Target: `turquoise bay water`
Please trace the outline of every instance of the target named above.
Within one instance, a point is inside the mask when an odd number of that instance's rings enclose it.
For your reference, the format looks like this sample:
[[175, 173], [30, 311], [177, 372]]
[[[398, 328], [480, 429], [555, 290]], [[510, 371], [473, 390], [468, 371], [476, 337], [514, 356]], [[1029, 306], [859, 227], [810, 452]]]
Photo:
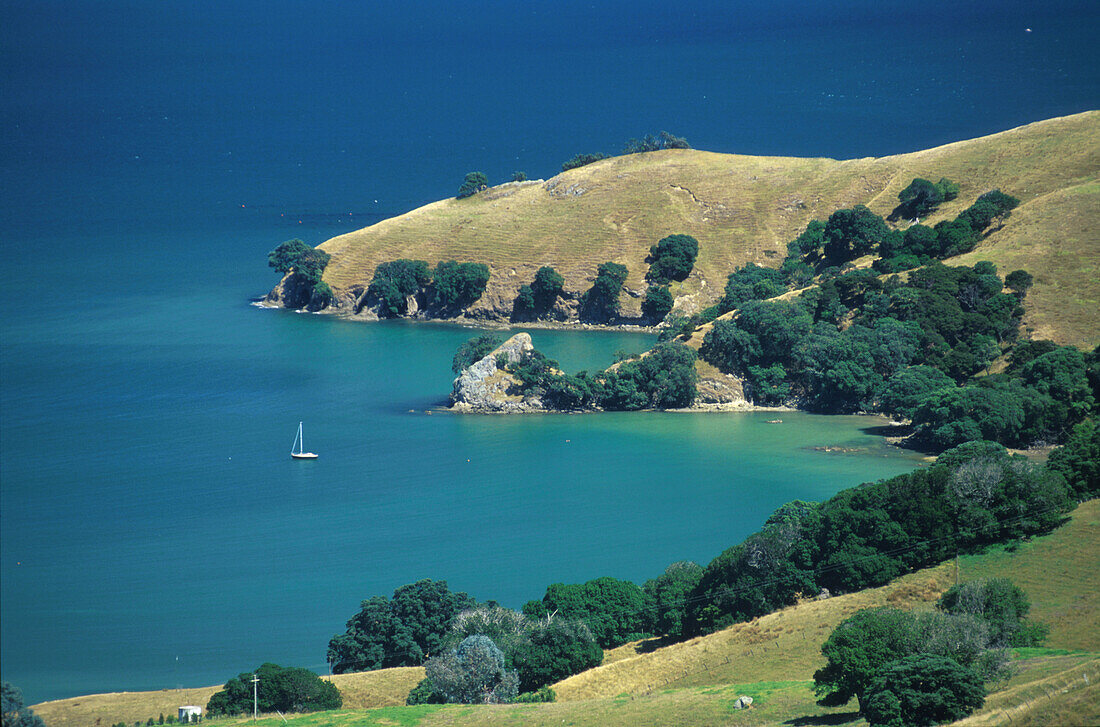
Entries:
[[[450, 391], [450, 355], [471, 332], [454, 326], [351, 323], [248, 306], [276, 282], [263, 257], [282, 240], [299, 236], [311, 244], [454, 193], [466, 172], [481, 169], [497, 184], [517, 170], [547, 178], [576, 152], [617, 152], [626, 139], [665, 129], [711, 151], [846, 158], [913, 151], [1095, 107], [1100, 85], [1096, 2], [943, 2], [903, 8], [881, 3], [700, 3], [688, 10], [661, 2], [443, 3], [63, 3], [48, 13], [38, 0], [9, 0], [0, 23], [0, 202], [3, 309], [0, 322], [0, 653], [4, 675], [32, 702], [89, 692], [218, 683], [265, 660], [321, 668], [326, 644], [364, 599], [422, 577], [443, 578], [478, 597], [517, 607], [552, 583], [607, 575], [643, 580], [679, 558], [706, 561], [756, 528], [773, 508], [792, 498], [822, 498], [842, 487], [908, 470], [914, 462], [861, 431], [862, 420], [784, 414], [782, 426], [765, 423], [773, 415], [657, 414], [499, 418], [432, 413]], [[537, 331], [536, 344], [569, 369], [595, 368], [652, 341], [636, 334]], [[299, 420], [320, 461], [296, 463], [287, 456]], [[814, 451], [825, 444], [867, 448], [849, 455]]]
[[[767, 424], [774, 414], [652, 413], [499, 417], [438, 412], [451, 387], [450, 357], [474, 331], [459, 326], [400, 322], [366, 324], [252, 307], [247, 302], [274, 280], [253, 262], [282, 230], [246, 225], [229, 233], [211, 230], [157, 239], [118, 296], [97, 277], [58, 275], [35, 309], [3, 321], [2, 544], [4, 677], [22, 685], [31, 701], [90, 692], [213, 684], [266, 660], [323, 669], [325, 646], [363, 599], [423, 577], [447, 579], [452, 587], [514, 607], [541, 596], [546, 584], [609, 575], [643, 581], [680, 558], [705, 562], [755, 529], [774, 508], [794, 498], [823, 499], [842, 487], [912, 469], [914, 461], [861, 431], [867, 420], [784, 413], [782, 425]], [[644, 351], [654, 339], [644, 334], [534, 330], [535, 344], [570, 370], [607, 366], [618, 351]], [[163, 289], [157, 273], [201, 240], [204, 249], [231, 248], [226, 270], [192, 288]], [[288, 457], [298, 420], [304, 420], [307, 447], [322, 456], [312, 463]], [[862, 447], [860, 455], [814, 451], [815, 444]], [[12, 279], [8, 288], [21, 297], [43, 284]], [[149, 239], [151, 229], [120, 233], [120, 244]], [[53, 247], [84, 244], [80, 237], [52, 236]], [[85, 304], [70, 305], [61, 288]]]

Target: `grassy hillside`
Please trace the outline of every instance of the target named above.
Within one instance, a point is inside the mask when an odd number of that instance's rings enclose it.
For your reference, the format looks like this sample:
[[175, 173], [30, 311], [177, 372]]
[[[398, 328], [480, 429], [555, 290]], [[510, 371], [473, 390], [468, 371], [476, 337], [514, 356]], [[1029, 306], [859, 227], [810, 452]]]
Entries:
[[[815, 705], [811, 674], [823, 663], [819, 646], [839, 622], [858, 609], [881, 605], [926, 610], [956, 578], [953, 562], [907, 575], [884, 587], [818, 601], [807, 602], [701, 638], [655, 650], [647, 643], [629, 644], [606, 653], [605, 665], [557, 683], [558, 703], [542, 705], [396, 707], [424, 673], [419, 667], [334, 676], [349, 710], [289, 718], [294, 727], [314, 725], [441, 725], [528, 724], [628, 725], [657, 722], [670, 725], [749, 724], [865, 724], [852, 712], [854, 705], [830, 710]], [[986, 706], [966, 724], [1082, 724], [1076, 717], [1100, 712], [1100, 557], [1100, 499], [1079, 506], [1069, 523], [1048, 536], [1036, 538], [1012, 551], [1002, 547], [961, 559], [961, 579], [1007, 576], [1027, 590], [1033, 603], [1032, 616], [1053, 626], [1047, 649], [1024, 650], [1015, 675], [990, 695]], [[50, 727], [69, 727], [145, 719], [185, 703], [204, 704], [215, 688], [195, 690], [99, 695], [34, 705]], [[751, 710], [733, 711], [732, 703], [743, 693], [756, 700]], [[264, 722], [273, 727], [284, 724], [277, 716]], [[250, 720], [218, 720], [216, 724], [235, 724]]]
[[[627, 288], [640, 295], [649, 247], [668, 233], [688, 233], [700, 240], [701, 249], [694, 273], [672, 291], [689, 308], [706, 306], [719, 296], [729, 271], [749, 261], [777, 266], [789, 241], [812, 219], [824, 219], [836, 209], [863, 203], [882, 216], [891, 212], [899, 192], [915, 177], [948, 177], [960, 183], [961, 194], [926, 221], [952, 218], [984, 192], [999, 187], [1023, 200], [1004, 227], [991, 233], [975, 253], [1010, 267], [1026, 266], [1037, 276], [1028, 323], [1037, 334], [1080, 345], [1100, 344], [1100, 324], [1088, 309], [1100, 298], [1097, 175], [1100, 165], [1100, 112], [1087, 112], [923, 151], [875, 159], [836, 160], [731, 155], [692, 150], [671, 150], [616, 157], [566, 172], [546, 181], [505, 184], [464, 200], [445, 199], [322, 244], [333, 257], [324, 278], [339, 294], [352, 295], [366, 287], [378, 263], [399, 258], [485, 262], [493, 273], [486, 294], [473, 310], [507, 314], [519, 285], [531, 282], [538, 267], [551, 264], [564, 276], [566, 290], [581, 292], [589, 286], [599, 263], [611, 260], [628, 266]], [[638, 312], [640, 298], [623, 296], [624, 312]]]

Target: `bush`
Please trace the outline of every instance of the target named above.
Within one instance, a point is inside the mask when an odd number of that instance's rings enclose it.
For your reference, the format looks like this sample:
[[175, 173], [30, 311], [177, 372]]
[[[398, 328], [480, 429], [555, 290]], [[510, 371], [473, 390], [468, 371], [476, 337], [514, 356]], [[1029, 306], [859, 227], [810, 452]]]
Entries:
[[758, 266], [753, 263], [749, 263], [728, 275], [724, 295], [719, 304], [723, 311], [739, 309], [744, 303], [755, 300], [762, 300], [780, 295], [788, 291], [783, 271]]
[[580, 315], [582, 320], [599, 323], [610, 322], [619, 316], [619, 296], [629, 271], [625, 266], [611, 262], [607, 262], [600, 265], [595, 279], [591, 288], [581, 296]]
[[944, 200], [944, 195], [941, 188], [929, 181], [921, 178], [916, 178], [897, 195], [900, 203], [891, 214], [892, 219], [921, 217], [926, 216], [937, 208]]
[[914, 655], [886, 664], [875, 674], [868, 687], [863, 714], [873, 727], [920, 727], [959, 720], [981, 707], [984, 702], [986, 691], [981, 679], [975, 672], [961, 666], [951, 659], [932, 655]]
[[659, 283], [671, 280], [682, 281], [686, 279], [691, 272], [698, 253], [698, 241], [690, 235], [680, 234], [666, 236], [659, 241], [657, 245], [651, 247], [648, 260], [651, 264], [646, 276], [646, 280]]
[[1062, 475], [1078, 499], [1084, 500], [1100, 495], [1100, 429], [1094, 420], [1087, 420], [1074, 427], [1064, 446], [1053, 451], [1048, 461], [1048, 467]]
[[608, 154], [600, 153], [595, 153], [583, 154], [579, 153], [574, 156], [562, 164], [562, 172], [577, 168], [605, 159], [609, 158]]
[[304, 668], [282, 667], [272, 663], [265, 663], [252, 673], [243, 673], [226, 683], [223, 689], [210, 697], [206, 710], [209, 716], [244, 714], [253, 711], [253, 674], [260, 680], [257, 686], [258, 708], [259, 712], [304, 712], [337, 709], [342, 705], [342, 697], [334, 684], [323, 680], [316, 674]]
[[485, 174], [481, 172], [471, 172], [466, 175], [457, 195], [457, 199], [462, 199], [472, 196], [486, 188], [488, 184], [488, 180]]
[[380, 302], [380, 314], [384, 317], [395, 317], [405, 314], [407, 310], [407, 298], [418, 293], [431, 282], [431, 275], [427, 262], [420, 260], [399, 259], [389, 262], [382, 263], [377, 266], [367, 292], [368, 296]]
[[442, 704], [446, 704], [446, 699], [443, 695], [436, 691], [430, 679], [424, 678], [412, 689], [406, 699], [406, 705]]
[[485, 333], [470, 339], [459, 347], [453, 357], [451, 369], [456, 374], [475, 363], [501, 345], [503, 341], [501, 336], [489, 333]]
[[432, 274], [431, 293], [431, 307], [440, 313], [456, 313], [472, 304], [480, 298], [490, 277], [489, 267], [481, 263], [461, 263], [451, 260], [438, 264]]
[[531, 626], [525, 641], [519, 642], [511, 657], [519, 675], [519, 688], [526, 692], [537, 690], [568, 677], [599, 665], [603, 659], [603, 652], [586, 623], [579, 620], [566, 618], [559, 614], [551, 618], [538, 618]]
[[937, 608], [946, 613], [971, 615], [981, 620], [989, 626], [992, 645], [1000, 647], [1026, 647], [1039, 646], [1047, 631], [1044, 626], [1028, 623], [1025, 618], [1030, 608], [1030, 601], [1024, 592], [1004, 577], [971, 581], [951, 588], [938, 600]]
[[642, 305], [642, 313], [651, 324], [655, 325], [663, 321], [673, 307], [673, 301], [668, 285], [651, 285], [647, 290]]
[[564, 279], [552, 266], [543, 266], [536, 272], [533, 282], [529, 285], [522, 285], [513, 304], [513, 313], [512, 318], [517, 321], [537, 319], [550, 311], [563, 291]]
[[458, 647], [440, 656], [430, 659], [425, 666], [426, 674], [432, 690], [445, 698], [447, 703], [477, 704], [504, 703], [512, 701], [517, 694], [518, 677], [515, 671], [506, 668], [502, 652], [487, 636], [475, 635], [463, 640]]
[[667, 635], [672, 638], [679, 638], [684, 631], [685, 602], [688, 594], [698, 584], [704, 569], [694, 562], [681, 561], [669, 565], [661, 576], [647, 581], [643, 586], [643, 591], [646, 597], [647, 605], [645, 629], [651, 633]]
[[43, 720], [24, 704], [21, 690], [4, 680], [0, 685], [0, 699], [2, 703], [3, 727], [45, 727]]
[[624, 145], [623, 154], [641, 153], [669, 149], [690, 149], [689, 145], [685, 138], [675, 136], [666, 131], [661, 131], [657, 137], [649, 133], [641, 139], [631, 139]]

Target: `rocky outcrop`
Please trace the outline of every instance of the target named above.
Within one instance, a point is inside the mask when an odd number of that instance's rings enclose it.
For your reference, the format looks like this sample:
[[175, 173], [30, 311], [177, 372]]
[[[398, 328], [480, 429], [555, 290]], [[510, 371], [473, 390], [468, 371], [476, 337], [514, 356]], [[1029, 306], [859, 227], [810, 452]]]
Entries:
[[311, 302], [313, 287], [312, 283], [302, 275], [291, 272], [285, 275], [280, 282], [264, 299], [265, 304], [273, 306], [280, 306], [293, 309], [306, 308]]
[[692, 408], [703, 409], [750, 409], [754, 406], [745, 397], [743, 382], [735, 376], [718, 372], [701, 372], [696, 386], [697, 396]]
[[508, 393], [518, 387], [520, 382], [514, 375], [501, 368], [500, 363], [513, 364], [519, 362], [534, 349], [530, 335], [526, 333], [517, 333], [487, 355], [462, 371], [454, 381], [451, 397], [452, 409], [458, 411], [490, 413], [519, 413], [544, 410], [543, 403], [536, 397]]

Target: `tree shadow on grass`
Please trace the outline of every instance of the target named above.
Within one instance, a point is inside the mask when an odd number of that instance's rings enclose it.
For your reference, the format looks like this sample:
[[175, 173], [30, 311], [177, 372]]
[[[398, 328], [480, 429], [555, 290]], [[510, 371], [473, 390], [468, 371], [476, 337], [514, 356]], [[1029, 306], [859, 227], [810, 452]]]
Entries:
[[853, 722], [860, 719], [860, 715], [858, 711], [853, 712], [846, 712], [830, 713], [806, 716], [792, 719], [782, 723], [794, 727], [810, 727], [836, 725], [841, 725]]
[[660, 648], [677, 643], [676, 641], [665, 636], [662, 637], [652, 638], [641, 641], [635, 647], [636, 653], [644, 654], [653, 652]]

